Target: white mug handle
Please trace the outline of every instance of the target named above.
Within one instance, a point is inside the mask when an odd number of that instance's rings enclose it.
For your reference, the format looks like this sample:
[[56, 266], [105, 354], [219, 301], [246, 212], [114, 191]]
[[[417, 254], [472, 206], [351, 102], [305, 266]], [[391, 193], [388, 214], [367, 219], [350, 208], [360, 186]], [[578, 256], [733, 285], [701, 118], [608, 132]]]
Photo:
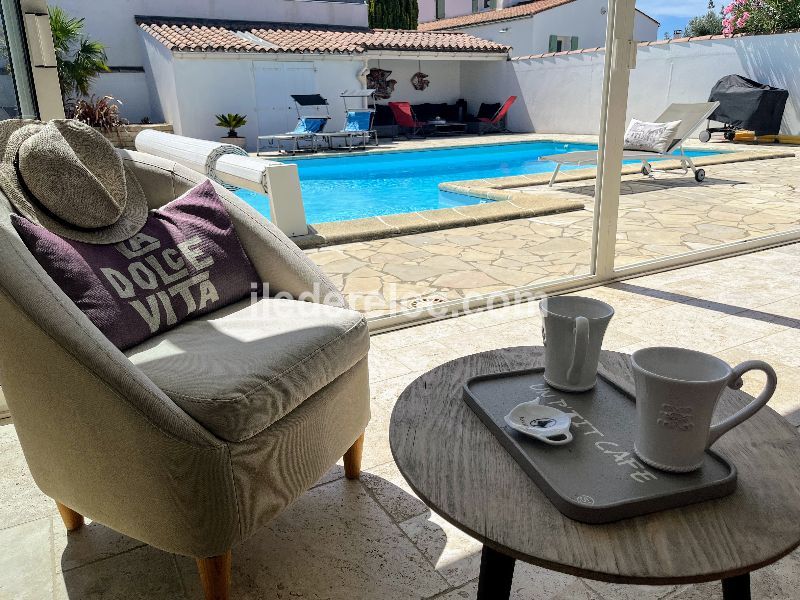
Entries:
[[579, 316], [575, 319], [574, 342], [574, 349], [572, 363], [567, 373], [567, 380], [569, 384], [573, 385], [577, 384], [586, 361], [589, 344], [589, 322], [587, 318], [583, 316]]
[[773, 368], [768, 364], [759, 360], [750, 360], [742, 363], [732, 369], [732, 374], [727, 385], [734, 390], [742, 387], [743, 383], [741, 378], [747, 372], [753, 370], [763, 371], [767, 377], [766, 385], [758, 397], [746, 406], [725, 420], [710, 428], [707, 447], [709, 447], [718, 440], [721, 436], [751, 417], [768, 403], [775, 391], [777, 384], [777, 377]]

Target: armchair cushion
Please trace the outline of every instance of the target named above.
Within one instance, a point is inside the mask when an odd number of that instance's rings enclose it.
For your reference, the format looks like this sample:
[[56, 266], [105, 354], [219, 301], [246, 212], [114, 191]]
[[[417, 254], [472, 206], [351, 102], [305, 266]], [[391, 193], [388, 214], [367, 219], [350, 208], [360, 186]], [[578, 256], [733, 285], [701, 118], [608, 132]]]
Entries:
[[177, 404], [212, 433], [226, 441], [239, 442], [256, 435], [289, 413], [308, 398], [354, 366], [368, 354], [369, 336], [366, 321], [360, 313], [334, 307], [291, 300], [265, 298], [253, 303], [245, 300], [200, 318], [185, 323], [129, 351], [127, 355], [145, 374]]

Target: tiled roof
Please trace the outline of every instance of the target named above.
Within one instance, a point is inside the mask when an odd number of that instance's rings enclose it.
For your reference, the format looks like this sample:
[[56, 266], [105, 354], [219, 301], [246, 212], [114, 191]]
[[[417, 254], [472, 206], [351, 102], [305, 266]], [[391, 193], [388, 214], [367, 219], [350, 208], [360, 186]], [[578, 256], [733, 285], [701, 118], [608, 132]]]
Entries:
[[455, 52], [507, 53], [510, 47], [458, 32], [425, 32], [419, 31], [332, 27], [316, 25], [169, 18], [136, 16], [138, 26], [172, 51], [189, 52], [232, 52], [361, 54], [371, 50]]
[[576, 0], [535, 0], [531, 2], [497, 10], [491, 10], [457, 17], [442, 19], [421, 24], [417, 27], [421, 31], [432, 31], [457, 28], [467, 26], [526, 17], [575, 1]]

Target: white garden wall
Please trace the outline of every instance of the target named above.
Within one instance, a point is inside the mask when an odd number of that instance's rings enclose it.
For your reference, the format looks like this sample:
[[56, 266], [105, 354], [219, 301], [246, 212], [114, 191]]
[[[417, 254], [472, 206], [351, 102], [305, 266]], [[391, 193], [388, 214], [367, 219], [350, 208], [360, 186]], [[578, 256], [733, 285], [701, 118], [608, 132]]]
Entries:
[[[627, 117], [654, 119], [672, 102], [697, 102], [706, 100], [713, 85], [724, 75], [738, 74], [789, 90], [790, 97], [784, 118], [782, 133], [800, 135], [800, 37], [800, 33], [653, 44], [639, 47], [637, 68], [632, 72]], [[482, 101], [498, 101], [511, 94], [520, 95], [520, 100], [509, 113], [509, 127], [515, 131], [536, 131], [542, 133], [598, 133], [604, 57], [603, 51], [513, 60], [505, 63], [465, 63], [462, 69], [462, 91], [471, 106]]]
[[146, 72], [121, 73], [117, 72], [100, 74], [92, 87], [92, 93], [98, 97], [110, 95], [122, 102], [120, 110], [124, 118], [135, 124], [140, 122], [145, 116], [153, 123], [160, 122], [159, 112], [151, 103], [151, 95], [148, 86], [148, 77]]

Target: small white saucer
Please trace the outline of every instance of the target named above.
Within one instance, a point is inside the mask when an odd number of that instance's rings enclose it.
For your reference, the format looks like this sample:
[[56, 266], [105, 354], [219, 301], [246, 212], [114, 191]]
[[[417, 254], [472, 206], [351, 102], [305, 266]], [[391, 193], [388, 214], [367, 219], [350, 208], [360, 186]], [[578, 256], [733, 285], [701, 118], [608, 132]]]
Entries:
[[521, 433], [551, 445], [563, 445], [572, 441], [573, 437], [570, 431], [571, 415], [552, 407], [540, 405], [536, 401], [523, 403], [517, 406], [505, 417], [505, 421], [508, 426]]

